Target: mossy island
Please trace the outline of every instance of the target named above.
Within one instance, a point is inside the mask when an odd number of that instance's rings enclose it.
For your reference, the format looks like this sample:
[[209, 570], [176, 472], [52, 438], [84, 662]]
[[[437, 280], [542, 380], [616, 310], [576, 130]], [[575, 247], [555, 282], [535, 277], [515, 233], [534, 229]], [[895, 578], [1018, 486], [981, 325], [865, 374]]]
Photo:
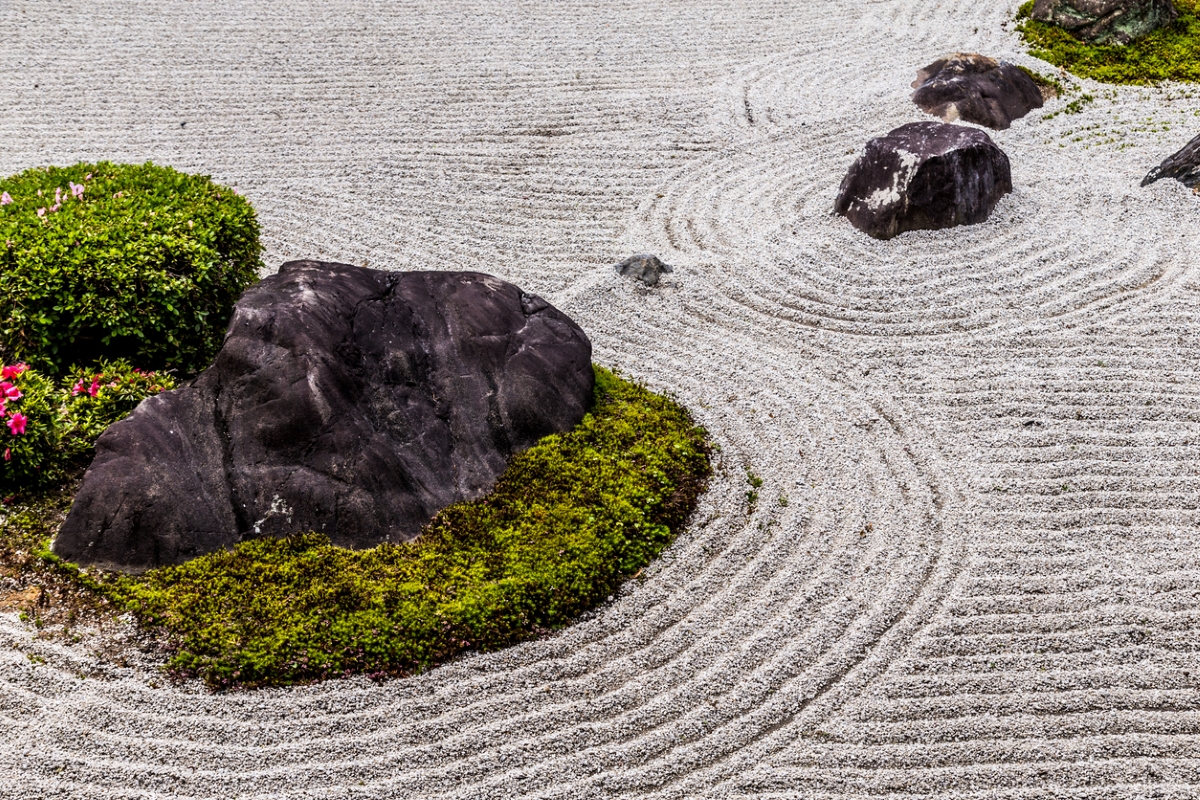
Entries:
[[[4, 270], [12, 278], [6, 300], [13, 308], [45, 303], [48, 311], [13, 316], [5, 364], [9, 417], [22, 420], [4, 433], [17, 450], [2, 476], [9, 506], [0, 524], [0, 564], [55, 602], [31, 604], [25, 612], [39, 627], [72, 624], [82, 618], [128, 613], [166, 649], [168, 672], [177, 679], [201, 678], [213, 690], [279, 686], [353, 675], [400, 676], [417, 673], [468, 651], [491, 651], [555, 631], [604, 601], [661, 554], [684, 527], [711, 473], [707, 434], [674, 399], [655, 394], [597, 365], [591, 407], [575, 429], [546, 437], [513, 457], [490, 494], [444, 508], [414, 541], [356, 550], [334, 546], [327, 535], [309, 532], [257, 538], [171, 566], [131, 575], [77, 567], [48, 551], [50, 540], [70, 505], [97, 438], [142, 401], [195, 376], [219, 346], [239, 292], [256, 280], [259, 252], [257, 221], [248, 203], [228, 188], [166, 168], [104, 164], [27, 171], [0, 183], [7, 200], [0, 214], [13, 239]], [[31, 291], [43, 271], [51, 274], [46, 291]]]

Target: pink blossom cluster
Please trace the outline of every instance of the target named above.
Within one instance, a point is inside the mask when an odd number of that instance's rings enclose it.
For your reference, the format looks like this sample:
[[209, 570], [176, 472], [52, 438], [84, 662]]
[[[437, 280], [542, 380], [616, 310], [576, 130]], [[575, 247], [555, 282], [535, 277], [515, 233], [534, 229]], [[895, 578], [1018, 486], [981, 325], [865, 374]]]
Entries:
[[[64, 202], [71, 197], [82, 202], [85, 190], [84, 184], [77, 184], [72, 181], [68, 181], [69, 186], [65, 193], [62, 187], [55, 188], [55, 202], [51, 206], [37, 208], [37, 217], [44, 217], [48, 214], [60, 210]], [[13, 204], [14, 200], [9, 192], [5, 191], [0, 194], [0, 206]], [[85, 175], [84, 181], [92, 179], [92, 173]], [[42, 190], [38, 190], [38, 197], [44, 196]]]
[[[101, 388], [118, 388], [120, 378], [103, 383], [104, 373], [98, 373], [89, 378], [80, 378], [73, 386], [71, 390], [72, 396], [78, 396], [84, 393], [93, 398], [97, 396]], [[132, 371], [135, 375], [145, 377], [153, 377], [157, 374], [152, 371], [144, 371], [135, 367]], [[154, 392], [161, 391], [163, 387], [156, 385], [150, 389]]]
[[[80, 394], [85, 393], [92, 397], [96, 397], [101, 387], [100, 379], [104, 376], [100, 373], [93, 376], [89, 386], [85, 389], [87, 383], [87, 379], [80, 379], [72, 388], [72, 396], [77, 396]], [[116, 386], [116, 382], [110, 382], [107, 387], [112, 388]]]
[[[62, 187], [57, 187], [55, 191], [55, 203], [48, 208], [43, 207], [38, 209], [37, 213], [39, 217], [44, 217], [48, 213], [52, 213], [56, 212], [61, 208], [64, 198]], [[73, 182], [69, 182], [69, 187], [70, 195], [81, 201], [84, 193], [84, 186]]]
[[[4, 365], [0, 371], [0, 419], [7, 417], [7, 425], [12, 435], [21, 435], [25, 433], [28, 419], [25, 415], [7, 408], [8, 402], [20, 399], [23, 395], [20, 390], [12, 381], [25, 372], [29, 367], [23, 363], [11, 365]], [[11, 449], [6, 447], [3, 457], [6, 461], [11, 459]]]

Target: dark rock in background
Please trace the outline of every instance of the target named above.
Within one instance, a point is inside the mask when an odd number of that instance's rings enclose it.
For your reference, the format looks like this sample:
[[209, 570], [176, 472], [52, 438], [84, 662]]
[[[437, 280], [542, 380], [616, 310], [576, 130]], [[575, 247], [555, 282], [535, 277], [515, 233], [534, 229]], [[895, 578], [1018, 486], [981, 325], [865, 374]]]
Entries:
[[936, 61], [918, 72], [917, 80], [913, 82], [913, 101], [923, 110], [949, 123], [961, 120], [1000, 130], [1009, 129], [1011, 122], [1044, 105], [1041, 90], [1029, 75], [1015, 65], [997, 61], [978, 54], [957, 53]]
[[654, 286], [658, 284], [662, 274], [673, 273], [673, 267], [664, 263], [654, 255], [646, 254], [639, 254], [630, 257], [616, 266], [617, 273], [623, 276], [633, 278], [641, 281], [648, 286]]
[[1031, 15], [1033, 19], [1062, 27], [1081, 40], [1095, 44], [1126, 44], [1176, 20], [1179, 14], [1170, 0], [1036, 0]]
[[1010, 161], [983, 130], [934, 122], [907, 123], [882, 137], [868, 141], [864, 154], [855, 161], [842, 183], [834, 211], [847, 217], [856, 227], [875, 238], [889, 239], [904, 231], [941, 228], [983, 222], [1003, 195], [1012, 191]]
[[1173, 178], [1190, 188], [1196, 189], [1200, 184], [1200, 135], [1190, 141], [1180, 150], [1166, 159], [1157, 167], [1151, 170], [1141, 182], [1141, 186], [1146, 186], [1158, 180], [1166, 178]]
[[549, 434], [573, 429], [590, 406], [594, 381], [589, 340], [574, 322], [543, 300], [494, 277], [476, 273], [430, 272], [390, 273], [346, 265], [297, 260], [248, 290], [238, 303], [224, 345], [211, 366], [187, 386], [150, 398], [99, 438], [96, 456], [53, 547], [56, 554], [75, 562], [131, 571], [175, 563], [255, 537], [313, 530], [327, 534], [336, 545], [359, 548], [413, 539], [436, 512], [453, 502], [480, 497], [491, 489], [511, 456]]

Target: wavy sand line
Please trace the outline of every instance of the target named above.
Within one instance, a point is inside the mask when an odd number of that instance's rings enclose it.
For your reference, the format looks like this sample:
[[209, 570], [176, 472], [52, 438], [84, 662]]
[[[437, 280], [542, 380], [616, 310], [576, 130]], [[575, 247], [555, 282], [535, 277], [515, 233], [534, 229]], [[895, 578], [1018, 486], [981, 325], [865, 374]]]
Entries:
[[[393, 269], [484, 269], [548, 296], [589, 330], [599, 360], [684, 399], [723, 447], [720, 470], [691, 527], [640, 583], [559, 636], [377, 686], [360, 680], [229, 696], [154, 685], [152, 667], [100, 665], [86, 647], [39, 641], [10, 614], [0, 618], [0, 740], [0, 795], [15, 797], [850, 797], [1187, 797], [1199, 783], [1197, 486], [1195, 200], [1179, 185], [1135, 186], [1146, 169], [1195, 133], [1200, 101], [1185, 90], [1083, 88], [1098, 97], [1079, 114], [1028, 118], [993, 137], [1012, 156], [1017, 187], [984, 225], [873, 242], [827, 213], [841, 175], [866, 138], [921, 116], [906, 98], [914, 70], [949, 50], [979, 50], [1035, 66], [1002, 27], [1016, 5], [854, 0], [798, 10], [793, 2], [445, 3], [158, 4], [12, 4], [0, 10], [12, 46], [0, 51], [2, 169], [102, 157], [165, 162], [239, 185], [260, 210], [270, 263], [311, 255]], [[650, 292], [616, 278], [610, 264], [649, 249], [678, 267], [668, 284]], [[765, 477], [757, 512], [745, 513], [746, 470]]]

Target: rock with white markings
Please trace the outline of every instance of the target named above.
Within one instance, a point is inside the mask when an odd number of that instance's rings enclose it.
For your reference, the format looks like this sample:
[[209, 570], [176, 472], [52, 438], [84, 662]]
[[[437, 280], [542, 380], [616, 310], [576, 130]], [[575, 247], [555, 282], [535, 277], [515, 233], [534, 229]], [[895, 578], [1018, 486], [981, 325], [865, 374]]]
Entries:
[[1002, 196], [1012, 191], [1010, 160], [983, 130], [935, 122], [908, 123], [867, 143], [864, 154], [855, 161], [842, 183], [834, 211], [848, 218], [855, 226], [874, 238], [889, 239], [905, 231], [942, 228], [984, 222]]
[[1195, 189], [1200, 187], [1200, 135], [1190, 141], [1180, 150], [1166, 159], [1157, 167], [1151, 170], [1143, 179], [1140, 186], [1145, 186], [1165, 178], [1173, 178], [1188, 187]]

